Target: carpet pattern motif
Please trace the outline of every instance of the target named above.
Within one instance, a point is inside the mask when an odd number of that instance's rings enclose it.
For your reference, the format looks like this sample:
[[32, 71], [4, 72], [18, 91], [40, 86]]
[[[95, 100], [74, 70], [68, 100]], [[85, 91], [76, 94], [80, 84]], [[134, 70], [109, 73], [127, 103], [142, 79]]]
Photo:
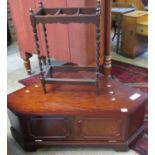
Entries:
[[[123, 83], [140, 90], [146, 93], [148, 93], [148, 70], [144, 68], [135, 66], [128, 64], [116, 61], [113, 60], [112, 63], [113, 67], [112, 71], [112, 75], [113, 75], [117, 78]], [[145, 114], [146, 114], [144, 122], [144, 132], [143, 136], [139, 139], [137, 141], [131, 148], [137, 152], [141, 155], [148, 155], [148, 122], [147, 118], [148, 110], [148, 103], [146, 106]], [[39, 75], [34, 75], [30, 77], [19, 81], [19, 83], [23, 84], [24, 86], [28, 86], [32, 84], [37, 83], [39, 80]]]

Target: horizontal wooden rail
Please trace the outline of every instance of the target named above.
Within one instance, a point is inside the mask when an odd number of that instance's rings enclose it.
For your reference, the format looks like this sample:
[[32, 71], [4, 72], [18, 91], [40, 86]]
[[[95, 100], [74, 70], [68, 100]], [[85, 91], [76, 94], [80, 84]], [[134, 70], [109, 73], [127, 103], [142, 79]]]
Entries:
[[[69, 23], [87, 23], [85, 24], [91, 23], [96, 24], [98, 23], [98, 19], [97, 19], [96, 15], [83, 15], [85, 16], [76, 15], [72, 16], [74, 15], [62, 16], [55, 16], [49, 15], [45, 16], [37, 15], [35, 17], [36, 24], [43, 23], [43, 24], [56, 23], [68, 24]], [[97, 17], [100, 18], [100, 16]]]
[[96, 71], [96, 67], [82, 66], [52, 66], [52, 70], [55, 71], [71, 71], [69, 72], [74, 71], [84, 71], [95, 72]]
[[84, 85], [82, 84], [89, 85], [96, 85], [96, 79], [81, 79], [67, 78], [45, 78], [45, 80], [41, 80], [47, 84], [52, 84], [56, 83], [63, 84], [68, 84], [73, 85], [71, 84], [76, 85]]
[[78, 10], [80, 11], [79, 14], [84, 14], [82, 15], [91, 14], [96, 14], [96, 8], [88, 7], [86, 8], [45, 8], [39, 10], [36, 14], [36, 15], [40, 15], [40, 10], [42, 10], [42, 14], [43, 13], [42, 15], [47, 15], [47, 14], [52, 15], [57, 15], [55, 14], [59, 11], [57, 10], [62, 10], [58, 13], [61, 14], [59, 13], [63, 14], [70, 15], [76, 14]]

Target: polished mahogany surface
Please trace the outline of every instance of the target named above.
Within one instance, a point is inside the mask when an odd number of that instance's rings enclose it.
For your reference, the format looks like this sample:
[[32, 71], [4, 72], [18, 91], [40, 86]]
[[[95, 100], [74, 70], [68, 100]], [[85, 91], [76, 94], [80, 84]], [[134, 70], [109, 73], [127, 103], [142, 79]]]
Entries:
[[[85, 112], [89, 113], [98, 114], [102, 113], [111, 112], [121, 113], [121, 109], [126, 109], [128, 114], [134, 111], [134, 110], [143, 105], [147, 99], [147, 95], [143, 93], [136, 89], [131, 88], [121, 83], [116, 79], [108, 78], [101, 75], [100, 80], [100, 94], [98, 97], [95, 92], [95, 88], [92, 86], [67, 85], [47, 85], [47, 94], [42, 93], [41, 84], [37, 83], [31, 86], [29, 86], [9, 95], [8, 96], [8, 108], [12, 111], [18, 114], [25, 115], [40, 115], [61, 114], [71, 115], [74, 114], [85, 114]], [[141, 96], [134, 100], [129, 98], [137, 92]], [[79, 76], [83, 76], [84, 79], [89, 74], [79, 74]], [[66, 77], [66, 74], [59, 74], [56, 76]], [[70, 76], [77, 76], [72, 73]]]
[[[96, 95], [94, 86], [78, 85], [59, 85], [61, 84], [47, 85], [47, 94], [42, 93], [41, 83], [36, 83], [8, 95], [8, 113], [11, 125], [11, 131], [12, 135], [22, 148], [26, 151], [36, 151], [36, 149], [45, 146], [95, 146], [110, 147], [118, 151], [127, 151], [130, 145], [135, 142], [138, 137], [143, 133], [144, 126], [143, 125], [145, 109], [145, 104], [147, 99], [147, 95], [137, 90], [123, 84], [116, 79], [105, 77], [100, 74], [100, 96]], [[55, 73], [54, 76], [63, 78], [72, 77], [79, 77], [85, 78], [89, 77], [93, 78], [94, 74], [89, 73], [83, 72], [65, 73]]]

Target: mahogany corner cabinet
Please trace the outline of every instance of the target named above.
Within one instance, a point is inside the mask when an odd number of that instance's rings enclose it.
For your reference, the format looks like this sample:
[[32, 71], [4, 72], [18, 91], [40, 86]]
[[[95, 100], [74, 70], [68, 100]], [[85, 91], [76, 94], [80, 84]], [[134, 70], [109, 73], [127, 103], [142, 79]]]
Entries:
[[[36, 151], [36, 149], [47, 146], [92, 146], [109, 147], [119, 151], [127, 151], [130, 147], [143, 133], [144, 125], [143, 127], [145, 108], [145, 104], [147, 101], [147, 95], [136, 89], [134, 89], [123, 84], [117, 80], [103, 76], [100, 80], [100, 95], [98, 96], [93, 92], [96, 88], [84, 85], [80, 86], [74, 85], [60, 85], [54, 86], [54, 84], [46, 86], [48, 93], [44, 94], [42, 91], [40, 82], [24, 88], [8, 95], [8, 113], [11, 124], [11, 129], [12, 135], [25, 151]], [[89, 75], [83, 74], [84, 77]]]

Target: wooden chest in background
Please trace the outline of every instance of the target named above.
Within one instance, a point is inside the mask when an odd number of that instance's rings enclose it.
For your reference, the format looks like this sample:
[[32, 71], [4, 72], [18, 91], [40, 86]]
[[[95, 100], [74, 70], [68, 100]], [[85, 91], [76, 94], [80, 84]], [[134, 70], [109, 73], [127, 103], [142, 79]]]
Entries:
[[148, 18], [148, 12], [144, 11], [138, 11], [137, 9], [137, 11], [129, 13], [123, 15], [122, 24], [122, 32], [121, 49], [121, 54], [126, 56], [129, 57], [133, 58], [146, 51], [147, 45], [147, 30], [148, 24], [147, 26]]
[[136, 25], [137, 23], [136, 30], [136, 34], [148, 37], [148, 16], [149, 15], [145, 16], [145, 18], [140, 19], [142, 18], [137, 19]]
[[115, 2], [119, 2], [123, 3], [121, 2], [126, 3], [133, 4], [137, 10], [143, 10], [144, 8], [144, 6], [141, 0], [115, 0]]

